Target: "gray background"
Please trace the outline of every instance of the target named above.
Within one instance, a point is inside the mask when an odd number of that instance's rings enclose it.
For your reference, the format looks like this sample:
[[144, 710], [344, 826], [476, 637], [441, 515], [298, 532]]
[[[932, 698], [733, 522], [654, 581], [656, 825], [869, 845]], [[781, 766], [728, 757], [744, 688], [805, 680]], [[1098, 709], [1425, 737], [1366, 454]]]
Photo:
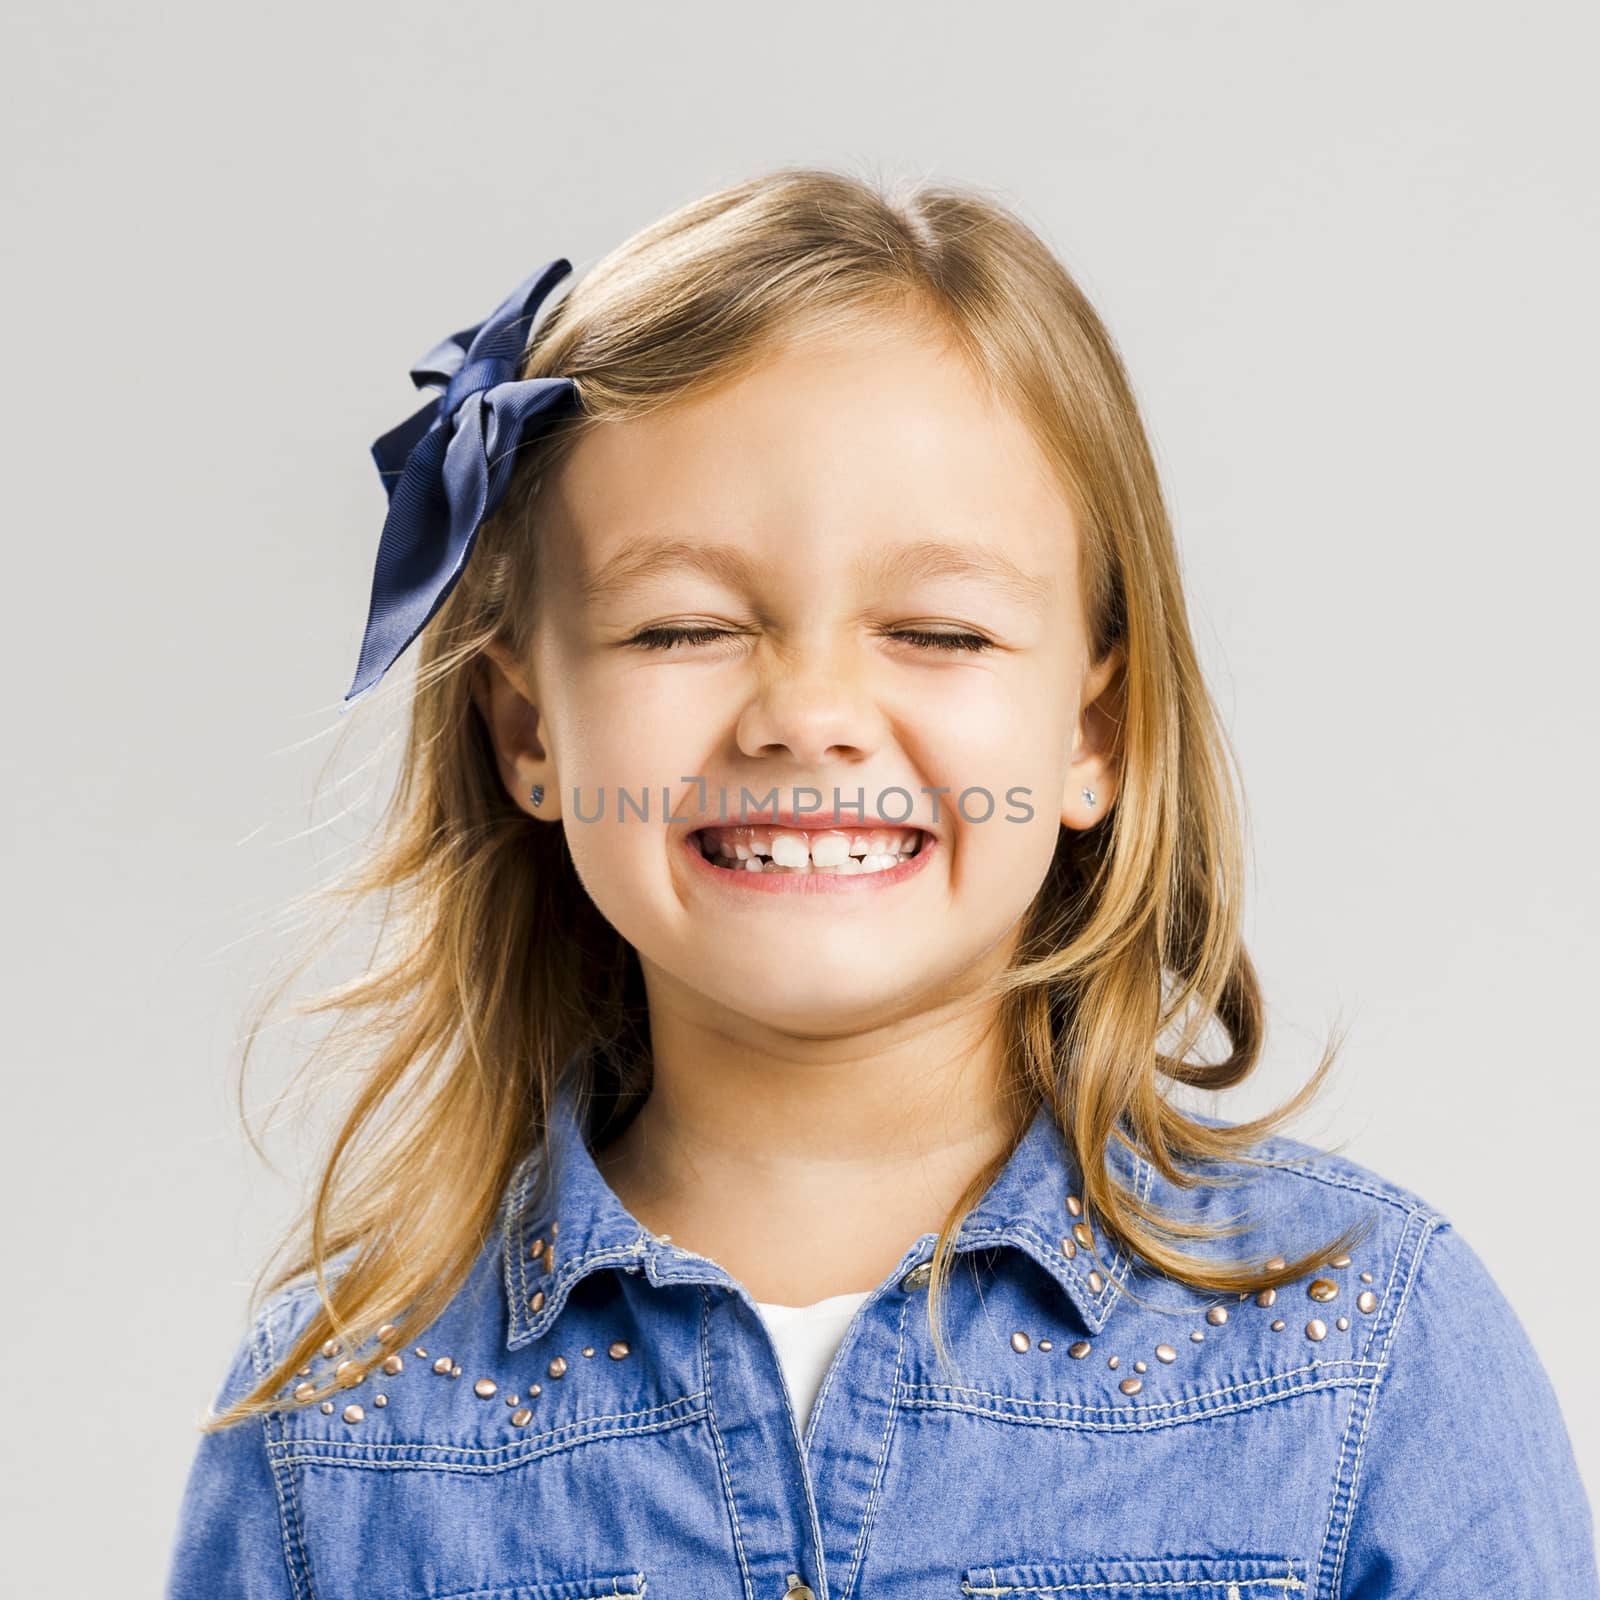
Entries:
[[[586, 267], [626, 234], [705, 189], [790, 161], [993, 187], [1045, 234], [1098, 305], [1129, 361], [1170, 491], [1201, 648], [1241, 759], [1253, 822], [1249, 936], [1271, 1003], [1270, 1057], [1255, 1080], [1212, 1108], [1242, 1118], [1289, 1093], [1335, 1021], [1351, 1030], [1333, 1090], [1292, 1132], [1359, 1158], [1442, 1208], [1484, 1256], [1522, 1317], [1562, 1398], [1593, 1498], [1600, 1466], [1592, 1351], [1599, 1304], [1587, 1255], [1596, 1102], [1588, 1006], [1595, 945], [1593, 638], [1596, 343], [1592, 7], [1417, 4], [875, 6], [160, 4], [28, 8], [11, 19], [5, 95], [6, 551], [18, 573], [6, 614], [8, 1101], [5, 1123], [5, 1587], [32, 1596], [157, 1593], [199, 1414], [241, 1332], [247, 1284], [295, 1204], [326, 1124], [273, 1137], [274, 1175], [244, 1145], [230, 1098], [241, 1017], [285, 945], [274, 912], [346, 856], [386, 787], [384, 748], [335, 709], [352, 673], [384, 501], [367, 445], [421, 402], [405, 372], [438, 337], [479, 317], [549, 255]], [[250, 1099], [262, 1106], [313, 1035], [303, 1025], [271, 1036]]]

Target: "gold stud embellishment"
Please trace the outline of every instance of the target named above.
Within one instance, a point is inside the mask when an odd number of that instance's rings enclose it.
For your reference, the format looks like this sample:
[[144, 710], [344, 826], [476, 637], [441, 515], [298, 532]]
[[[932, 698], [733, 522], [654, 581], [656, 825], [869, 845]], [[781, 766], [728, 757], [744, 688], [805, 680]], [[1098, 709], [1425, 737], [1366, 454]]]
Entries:
[[339, 1353], [341, 1347], [338, 1342], [330, 1338], [322, 1345], [322, 1354], [327, 1359], [331, 1359]]
[[582, 1355], [587, 1358], [592, 1358], [596, 1352], [594, 1346], [590, 1346], [582, 1348]]
[[540, 1235], [534, 1239], [529, 1248], [529, 1257], [536, 1260], [543, 1254], [546, 1247], [546, 1240]]
[[537, 1383], [532, 1383], [529, 1387], [527, 1391], [529, 1398], [536, 1398], [542, 1393], [542, 1386]]
[[1306, 1336], [1313, 1341], [1320, 1341], [1326, 1338], [1327, 1332], [1327, 1325], [1320, 1319], [1312, 1319], [1306, 1326]]
[[1155, 1354], [1161, 1362], [1169, 1364], [1176, 1360], [1177, 1352], [1171, 1345], [1163, 1343], [1155, 1347]]
[[387, 1394], [379, 1393], [374, 1396], [374, 1405], [381, 1408], [386, 1406], [388, 1402]]
[[1331, 1267], [1339, 1269], [1348, 1267], [1351, 1263], [1351, 1257], [1347, 1254], [1342, 1253], [1332, 1258], [1328, 1264]]
[[1350, 1325], [1348, 1316], [1341, 1315], [1336, 1321], [1336, 1326], [1340, 1331], [1344, 1331], [1348, 1329]]
[[1319, 1277], [1313, 1280], [1308, 1287], [1307, 1293], [1312, 1300], [1324, 1303], [1334, 1300], [1338, 1294], [1338, 1284], [1331, 1279]]
[[1205, 1337], [1203, 1330], [1196, 1329], [1191, 1331], [1190, 1336], [1191, 1341], [1196, 1343], [1203, 1342]]
[[292, 1396], [299, 1401], [305, 1401], [314, 1397], [316, 1393], [316, 1385], [308, 1381], [304, 1381], [295, 1386]]
[[321, 1412], [326, 1415], [332, 1415], [334, 1408], [332, 1401], [323, 1401], [320, 1407]]
[[1283, 1318], [1278, 1318], [1273, 1320], [1270, 1326], [1273, 1331], [1281, 1331], [1287, 1326]]
[[1098, 1271], [1092, 1270], [1087, 1274], [1087, 1282], [1090, 1289], [1093, 1293], [1098, 1295], [1104, 1288], [1104, 1280]]
[[1124, 1394], [1134, 1395], [1140, 1392], [1143, 1386], [1142, 1378], [1130, 1376], [1121, 1380], [1119, 1387]]
[[1287, 1263], [1286, 1258], [1280, 1255], [1277, 1255], [1269, 1259], [1265, 1264], [1265, 1270], [1270, 1271], [1280, 1271], [1286, 1267]]
[[1085, 1248], [1093, 1247], [1093, 1235], [1087, 1224], [1080, 1222], [1073, 1225], [1071, 1233], [1078, 1243]]
[[520, 1405], [520, 1399], [517, 1394], [513, 1393], [504, 1397], [505, 1403], [509, 1408], [514, 1408]]
[[568, 1369], [568, 1365], [564, 1357], [556, 1356], [549, 1364], [547, 1371], [550, 1378], [559, 1378], [565, 1374]]
[[1038, 1349], [1042, 1352], [1050, 1352], [1053, 1348], [1053, 1342], [1047, 1338], [1038, 1340]]
[[1148, 1370], [1147, 1363], [1142, 1360], [1136, 1360], [1134, 1366], [1136, 1372], [1143, 1373]]
[[398, 1354], [392, 1354], [385, 1359], [382, 1365], [382, 1371], [387, 1375], [398, 1375], [403, 1369], [404, 1365], [403, 1358]]
[[343, 1412], [343, 1420], [348, 1424], [354, 1424], [363, 1421], [366, 1413], [361, 1405], [355, 1403], [346, 1406]]
[[1214, 1326], [1220, 1326], [1226, 1323], [1228, 1319], [1228, 1312], [1226, 1308], [1220, 1305], [1214, 1305], [1206, 1311], [1206, 1320]]
[[1369, 1314], [1376, 1310], [1378, 1303], [1376, 1295], [1371, 1290], [1365, 1290], [1357, 1297], [1357, 1309], [1364, 1314]]
[[415, 1349], [415, 1355], [419, 1358], [427, 1359], [428, 1353], [427, 1348], [418, 1345]]
[[485, 1377], [476, 1381], [474, 1385], [474, 1393], [480, 1398], [487, 1399], [493, 1397], [497, 1391], [497, 1384], [493, 1379]]
[[353, 1359], [347, 1358], [339, 1363], [335, 1370], [335, 1378], [345, 1386], [351, 1386], [360, 1381], [359, 1364]]
[[550, 1234], [552, 1241], [557, 1237], [559, 1230], [559, 1222], [552, 1220], [550, 1227]]
[[1360, 1275], [1360, 1280], [1364, 1283], [1370, 1284], [1374, 1281], [1373, 1274], [1369, 1271], [1363, 1271]]
[[449, 1356], [441, 1356], [434, 1361], [432, 1369], [434, 1373], [441, 1375], [449, 1375], [452, 1370], [453, 1362]]
[[611, 1343], [608, 1349], [608, 1354], [611, 1359], [616, 1360], [624, 1359], [630, 1352], [630, 1346], [624, 1341], [619, 1340]]
[[311, 1376], [312, 1369], [309, 1365], [300, 1369], [296, 1375], [303, 1378]]
[[528, 1304], [530, 1312], [537, 1314], [542, 1308], [545, 1302], [545, 1294], [543, 1290], [537, 1290], [530, 1296]]
[[459, 1378], [462, 1373], [462, 1367], [457, 1363], [451, 1365], [450, 1374], [451, 1378]]
[[1113, 1370], [1120, 1368], [1120, 1356], [1113, 1354], [1108, 1359], [1108, 1367]]
[[1066, 1199], [1066, 1204], [1068, 1211], [1072, 1216], [1077, 1217], [1082, 1214], [1082, 1207], [1080, 1199], [1075, 1195], [1069, 1194]]
[[1275, 1288], [1267, 1287], [1258, 1292], [1255, 1297], [1255, 1302], [1259, 1307], [1268, 1308], [1274, 1304], [1276, 1299], [1276, 1292]]
[[1092, 1346], [1088, 1341], [1076, 1341], [1069, 1347], [1068, 1355], [1074, 1359], [1082, 1359], [1090, 1353]]
[[395, 1325], [391, 1323], [385, 1323], [378, 1328], [377, 1337], [380, 1342], [387, 1343], [393, 1340], [397, 1332]]
[[1012, 1333], [1010, 1341], [1013, 1350], [1019, 1353], [1024, 1353], [1029, 1350], [1031, 1342], [1029, 1336], [1024, 1332], [1019, 1331]]
[[1078, 1247], [1075, 1241], [1069, 1237], [1063, 1237], [1061, 1241], [1061, 1249], [1066, 1259], [1070, 1260], [1075, 1257]]
[[520, 1407], [512, 1412], [511, 1419], [513, 1425], [519, 1428], [525, 1427], [532, 1418], [532, 1412], [530, 1408]]

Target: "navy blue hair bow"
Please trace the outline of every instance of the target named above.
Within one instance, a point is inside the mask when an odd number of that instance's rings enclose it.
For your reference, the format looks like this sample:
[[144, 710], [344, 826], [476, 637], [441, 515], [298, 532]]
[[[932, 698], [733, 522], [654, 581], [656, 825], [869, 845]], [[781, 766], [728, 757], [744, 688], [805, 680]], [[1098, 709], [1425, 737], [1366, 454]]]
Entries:
[[516, 380], [534, 315], [553, 287], [572, 269], [569, 261], [557, 258], [526, 280], [482, 323], [454, 334], [427, 352], [409, 374], [417, 387], [440, 387], [443, 391], [410, 418], [375, 441], [371, 448], [389, 497], [389, 508], [379, 543], [368, 618], [355, 677], [342, 710], [376, 685], [443, 603], [463, 571], [480, 524], [504, 496], [518, 446], [556, 420], [580, 408], [576, 384], [564, 377]]

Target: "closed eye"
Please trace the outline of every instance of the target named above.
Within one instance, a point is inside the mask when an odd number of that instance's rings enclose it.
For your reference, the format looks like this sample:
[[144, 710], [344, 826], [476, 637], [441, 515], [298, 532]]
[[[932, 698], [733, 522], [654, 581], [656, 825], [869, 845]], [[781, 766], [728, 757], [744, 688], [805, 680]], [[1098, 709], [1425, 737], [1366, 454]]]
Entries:
[[[629, 638], [626, 643], [647, 650], [665, 651], [680, 645], [699, 645], [743, 636], [739, 630], [704, 627], [674, 627], [663, 625], [645, 629]], [[973, 633], [961, 631], [939, 631], [920, 629], [884, 630], [884, 636], [904, 640], [920, 648], [943, 651], [977, 653], [993, 648], [993, 641]]]
[[890, 636], [908, 640], [921, 647], [949, 651], [962, 651], [977, 652], [993, 648], [993, 642], [979, 635], [960, 631], [938, 631], [914, 629], [891, 630]]
[[738, 636], [734, 630], [710, 628], [675, 628], [667, 626], [657, 626], [642, 630], [624, 642], [646, 649], [655, 650], [668, 650], [679, 644], [701, 644], [713, 642], [719, 639]]

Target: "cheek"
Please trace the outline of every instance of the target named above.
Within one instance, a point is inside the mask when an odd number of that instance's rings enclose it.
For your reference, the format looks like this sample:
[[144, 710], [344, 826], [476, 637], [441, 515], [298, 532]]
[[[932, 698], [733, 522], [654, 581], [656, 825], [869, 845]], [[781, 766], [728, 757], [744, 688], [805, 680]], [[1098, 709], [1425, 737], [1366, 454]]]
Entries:
[[[938, 715], [923, 719], [924, 739], [920, 755], [924, 770], [938, 774], [932, 781], [952, 791], [940, 797], [941, 815], [946, 813], [960, 832], [984, 836], [1007, 833], [1009, 849], [1020, 846], [1020, 830], [1041, 828], [1050, 839], [1059, 820], [1062, 779], [1067, 765], [1067, 707], [1042, 688], [1033, 693], [976, 695], [955, 692], [947, 697]], [[1001, 820], [1025, 816], [1030, 807], [1036, 815], [1029, 822]]]
[[1046, 801], [1039, 786], [1011, 769], [995, 785], [993, 809], [987, 794], [969, 793], [953, 820], [953, 847], [948, 864], [952, 897], [966, 906], [976, 923], [991, 924], [986, 931], [996, 933], [1023, 915], [1046, 878], [1060, 835], [1059, 804]]
[[671, 915], [672, 891], [663, 866], [664, 853], [683, 828], [665, 826], [667, 814], [681, 815], [695, 803], [694, 785], [680, 781], [704, 770], [706, 754], [676, 698], [626, 692], [616, 685], [596, 686], [568, 701], [558, 732], [561, 769], [563, 824], [574, 866], [590, 897], [623, 936], [638, 944], [658, 919]]
[[604, 784], [613, 810], [615, 790], [625, 788], [636, 793], [648, 789], [658, 797], [664, 785], [676, 796], [687, 787], [681, 780], [699, 771], [707, 750], [708, 722], [702, 710], [686, 695], [685, 686], [654, 683], [648, 673], [625, 680], [602, 680], [576, 687], [582, 690], [571, 697], [559, 736], [563, 782], [568, 794], [578, 782], [589, 792]]
[[927, 770], [938, 774], [929, 781], [951, 790], [939, 798], [940, 814], [950, 825], [954, 847], [949, 862], [952, 890], [971, 906], [988, 905], [1001, 919], [1021, 915], [1044, 880], [1059, 841], [1063, 776], [1067, 762], [1066, 707], [1043, 689], [1036, 696], [990, 697], [980, 706], [962, 703], [959, 696], [929, 741]]

